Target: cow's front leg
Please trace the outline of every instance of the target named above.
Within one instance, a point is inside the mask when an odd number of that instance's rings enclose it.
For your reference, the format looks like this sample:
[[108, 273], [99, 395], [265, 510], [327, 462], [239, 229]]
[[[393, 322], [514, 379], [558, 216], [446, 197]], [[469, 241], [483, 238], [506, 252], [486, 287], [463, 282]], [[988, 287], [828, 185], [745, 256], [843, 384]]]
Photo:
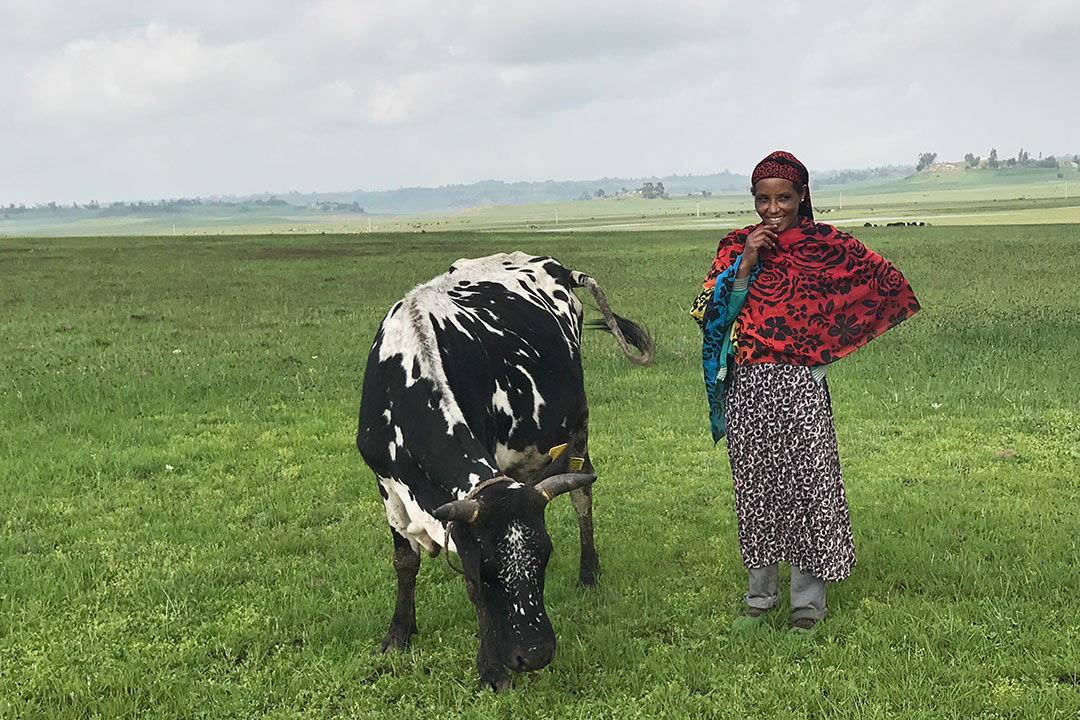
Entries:
[[[595, 586], [600, 573], [599, 561], [594, 542], [593, 515], [592, 509], [593, 505], [592, 486], [586, 485], [570, 492], [570, 499], [577, 515], [580, 533], [581, 551], [579, 570], [579, 581], [581, 585], [589, 587]], [[588, 472], [592, 472], [591, 463], [586, 463], [589, 468]]]
[[497, 693], [506, 693], [512, 688], [512, 681], [498, 655], [493, 626], [488, 616], [487, 610], [478, 587], [466, 576], [467, 592], [476, 612], [478, 623], [479, 646], [477, 653], [477, 667], [479, 678], [479, 686], [481, 690], [490, 689]]
[[411, 636], [417, 632], [415, 613], [415, 584], [420, 562], [420, 555], [413, 548], [410, 542], [395, 531], [391, 529], [394, 545], [393, 564], [397, 577], [397, 596], [395, 609], [388, 632], [382, 641], [379, 650], [385, 652], [390, 649], [405, 650], [409, 647]]

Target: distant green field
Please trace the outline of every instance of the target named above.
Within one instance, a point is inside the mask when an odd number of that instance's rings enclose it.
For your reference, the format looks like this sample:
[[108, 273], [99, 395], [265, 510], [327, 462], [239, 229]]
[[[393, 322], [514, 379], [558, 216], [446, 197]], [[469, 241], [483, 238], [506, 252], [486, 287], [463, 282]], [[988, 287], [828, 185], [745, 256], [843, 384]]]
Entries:
[[[783, 606], [756, 635], [729, 636], [744, 591], [726, 452], [709, 437], [699, 360], [700, 334], [685, 312], [715, 252], [719, 232], [446, 233], [300, 237], [0, 239], [0, 488], [0, 717], [9, 718], [612, 718], [1075, 718], [1080, 716], [1080, 640], [1077, 511], [1080, 488], [1080, 322], [1080, 239], [1071, 225], [865, 229], [857, 235], [904, 270], [923, 303], [924, 311], [832, 368], [828, 374], [860, 562], [851, 579], [830, 588], [830, 616], [810, 638], [788, 638]], [[576, 523], [569, 502], [553, 502], [547, 518], [556, 550], [547, 574], [547, 604], [560, 647], [548, 669], [516, 677], [513, 694], [497, 697], [475, 690], [475, 619], [461, 580], [441, 559], [423, 562], [417, 586], [419, 634], [408, 654], [375, 654], [392, 612], [395, 585], [390, 540], [378, 492], [353, 443], [364, 361], [377, 325], [392, 302], [458, 258], [517, 249], [555, 257], [598, 278], [616, 310], [651, 327], [660, 348], [653, 368], [630, 367], [607, 335], [587, 334], [583, 350], [595, 463], [597, 541], [604, 573], [595, 592], [576, 587]]]
[[[309, 208], [253, 205], [235, 209], [200, 206], [136, 217], [111, 217], [67, 209], [0, 216], [0, 236], [177, 235], [274, 234], [364, 234], [375, 232], [517, 231], [712, 229], [743, 226], [756, 220], [748, 192], [724, 192], [705, 197], [681, 196], [649, 200], [631, 196], [530, 205], [477, 207], [458, 212], [403, 216], [330, 214]], [[898, 221], [953, 225], [1034, 224], [1080, 223], [1080, 174], [1075, 169], [1017, 168], [996, 170], [925, 172], [906, 179], [810, 187], [821, 219], [840, 225], [884, 224]]]
[[[931, 223], [936, 225], [1053, 224], [1080, 222], [1080, 172], [1058, 179], [1056, 170], [1027, 168], [1014, 170], [940, 173], [926, 173], [910, 178], [879, 183], [861, 183], [814, 188], [811, 183], [812, 197], [820, 220], [840, 225], [884, 224], [897, 221]], [[748, 192], [716, 194], [706, 198], [673, 198], [669, 200], [644, 200], [639, 197], [602, 199], [519, 207], [482, 207], [451, 217], [428, 218], [419, 222], [395, 221], [392, 229], [424, 229], [428, 231], [451, 228], [557, 231], [571, 229], [649, 230], [742, 227], [757, 220]]]

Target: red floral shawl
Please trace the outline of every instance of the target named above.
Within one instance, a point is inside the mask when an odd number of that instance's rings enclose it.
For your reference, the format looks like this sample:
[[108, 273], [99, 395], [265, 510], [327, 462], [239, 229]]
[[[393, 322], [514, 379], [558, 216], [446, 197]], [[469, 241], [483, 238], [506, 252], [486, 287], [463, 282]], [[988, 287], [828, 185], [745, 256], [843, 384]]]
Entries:
[[[919, 303], [903, 275], [888, 262], [850, 235], [832, 226], [802, 219], [800, 224], [780, 234], [776, 250], [760, 253], [761, 272], [751, 285], [739, 319], [735, 364], [780, 363], [811, 366], [829, 363], [843, 357], [918, 311]], [[720, 242], [715, 260], [705, 282], [705, 288], [714, 286], [717, 276], [733, 264], [753, 226], [731, 232]]]

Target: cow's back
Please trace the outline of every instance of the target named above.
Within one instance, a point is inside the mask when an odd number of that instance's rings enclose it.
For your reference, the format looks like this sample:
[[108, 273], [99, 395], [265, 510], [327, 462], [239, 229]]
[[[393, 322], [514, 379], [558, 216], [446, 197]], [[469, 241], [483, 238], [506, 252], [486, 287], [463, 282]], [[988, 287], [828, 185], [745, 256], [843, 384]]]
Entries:
[[441, 280], [437, 289], [451, 297], [460, 312], [434, 327], [451, 387], [468, 419], [480, 422], [494, 414], [497, 427], [494, 436], [503, 442], [515, 435], [531, 437], [542, 430], [548, 418], [561, 425], [562, 396], [575, 395], [581, 387], [580, 349], [581, 327], [581, 305], [572, 290], [569, 271], [553, 259], [513, 253], [457, 262]]

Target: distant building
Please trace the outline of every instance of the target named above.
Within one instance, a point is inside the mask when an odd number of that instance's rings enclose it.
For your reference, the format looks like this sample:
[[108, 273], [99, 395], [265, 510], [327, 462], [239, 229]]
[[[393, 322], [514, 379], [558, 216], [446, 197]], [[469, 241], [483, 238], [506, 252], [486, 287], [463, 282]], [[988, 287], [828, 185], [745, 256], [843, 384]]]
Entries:
[[936, 173], [934, 172], [950, 172], [964, 170], [967, 166], [967, 164], [963, 162], [956, 163], [948, 162], [941, 162], [928, 165], [922, 172]]

